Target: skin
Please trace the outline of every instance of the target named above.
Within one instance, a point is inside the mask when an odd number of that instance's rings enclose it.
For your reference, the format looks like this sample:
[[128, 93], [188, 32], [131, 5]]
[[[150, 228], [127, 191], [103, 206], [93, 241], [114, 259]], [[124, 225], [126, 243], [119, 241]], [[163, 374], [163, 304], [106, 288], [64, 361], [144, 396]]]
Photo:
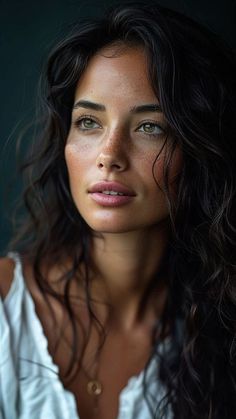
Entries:
[[[56, 328], [49, 309], [35, 281], [32, 266], [24, 264], [24, 277], [35, 304], [36, 311], [48, 342], [48, 349], [58, 367], [62, 383], [75, 396], [80, 419], [116, 419], [118, 414], [120, 392], [127, 384], [128, 379], [137, 374], [145, 367], [152, 350], [152, 335], [153, 327], [162, 312], [167, 294], [165, 274], [161, 277], [158, 272], [169, 238], [169, 214], [163, 187], [163, 165], [165, 154], [166, 122], [162, 113], [148, 111], [136, 113], [130, 111], [136, 106], [159, 103], [148, 81], [145, 53], [139, 48], [124, 48], [118, 53], [117, 48], [113, 47], [102, 51], [91, 59], [88, 66], [78, 84], [75, 94], [75, 104], [82, 100], [99, 103], [106, 108], [102, 111], [96, 111], [75, 106], [72, 113], [72, 122], [65, 149], [65, 154], [72, 196], [76, 206], [94, 234], [91, 249], [91, 256], [96, 267], [94, 277], [90, 287], [90, 293], [96, 303], [92, 302], [94, 312], [106, 329], [107, 336], [96, 363], [95, 356], [99, 344], [97, 328], [92, 326], [89, 340], [83, 355], [81, 368], [72, 381], [68, 382], [64, 376], [70, 359], [73, 331], [68, 316], [61, 304], [49, 296], [50, 302], [60, 329]], [[101, 180], [113, 180], [121, 182], [135, 192], [134, 199], [120, 207], [104, 207], [96, 203], [88, 193], [90, 186]], [[81, 326], [78, 330], [78, 349], [84, 338], [83, 329], [89, 329], [89, 319], [83, 292], [76, 278], [71, 287], [71, 299], [75, 318]], [[0, 280], [0, 294], [4, 296], [8, 291], [13, 272], [14, 265], [11, 260], [0, 261], [0, 277], [4, 278], [3, 285]], [[98, 400], [97, 410], [93, 400], [86, 390], [88, 380], [97, 376], [103, 387], [103, 391]], [[181, 169], [181, 152], [177, 148], [172, 159], [170, 174], [171, 190], [176, 191], [175, 177]], [[63, 292], [57, 279], [63, 273], [59, 264], [48, 271], [46, 266], [44, 275], [58, 293]], [[143, 297], [150, 282], [158, 277], [157, 285], [148, 295], [147, 304], [143, 305]], [[153, 177], [152, 167], [155, 160], [155, 176], [158, 186]], [[82, 123], [75, 122], [82, 117], [88, 119]], [[82, 299], [73, 298], [79, 294]], [[154, 129], [155, 136], [150, 135]]]
[[[120, 51], [114, 46], [103, 50], [91, 59], [76, 88], [71, 126], [65, 149], [65, 154], [72, 196], [78, 210], [92, 230], [100, 235], [94, 235], [92, 252], [92, 256], [101, 280], [93, 286], [94, 296], [110, 303], [114, 309], [115, 317], [120, 320], [118, 326], [124, 329], [132, 329], [137, 320], [143, 295], [149, 282], [157, 272], [169, 238], [168, 218], [169, 213], [165, 195], [162, 189], [163, 183], [163, 166], [166, 148], [167, 126], [163, 113], [156, 111], [135, 112], [134, 107], [150, 104], [159, 104], [148, 78], [145, 53], [142, 49], [125, 47]], [[91, 186], [101, 180], [118, 181], [127, 186], [135, 192], [135, 197], [128, 203], [119, 207], [105, 207], [94, 201], [88, 191]], [[174, 152], [170, 174], [173, 180], [181, 168], [181, 154], [179, 148]], [[87, 101], [103, 105], [104, 110], [85, 109], [80, 101]], [[153, 178], [152, 167], [156, 158], [154, 174], [159, 187]], [[157, 304], [158, 298], [154, 298]]]

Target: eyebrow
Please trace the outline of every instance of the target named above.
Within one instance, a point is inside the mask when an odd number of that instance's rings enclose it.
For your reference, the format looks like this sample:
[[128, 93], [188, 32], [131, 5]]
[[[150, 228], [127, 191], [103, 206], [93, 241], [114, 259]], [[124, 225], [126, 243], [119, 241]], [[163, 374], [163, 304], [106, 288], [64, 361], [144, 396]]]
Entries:
[[[107, 109], [104, 105], [97, 103], [85, 100], [79, 100], [74, 104], [73, 109], [83, 108], [87, 109], [91, 109], [97, 111], [104, 111]], [[130, 109], [130, 112], [133, 113], [154, 112], [162, 112], [161, 108], [159, 104], [145, 104], [143, 105], [135, 106]]]
[[104, 105], [93, 102], [92, 102], [85, 100], [78, 100], [73, 107], [73, 109], [77, 109], [81, 107], [86, 109], [90, 109], [98, 111], [105, 111], [106, 109]]

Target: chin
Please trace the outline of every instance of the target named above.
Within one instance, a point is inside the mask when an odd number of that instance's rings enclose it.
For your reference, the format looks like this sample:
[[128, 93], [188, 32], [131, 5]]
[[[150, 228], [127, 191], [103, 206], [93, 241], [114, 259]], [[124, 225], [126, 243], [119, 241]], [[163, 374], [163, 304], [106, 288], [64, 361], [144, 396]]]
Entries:
[[101, 232], [114, 233], [119, 232], [128, 231], [130, 227], [130, 217], [124, 216], [124, 214], [119, 214], [115, 213], [110, 210], [104, 210], [102, 213], [97, 211], [94, 215], [94, 211], [80, 211], [81, 215], [89, 227], [94, 231]]
[[125, 233], [136, 230], [137, 228], [133, 227], [133, 228], [129, 225], [117, 225], [114, 223], [88, 223], [88, 224], [92, 231], [96, 232], [97, 233], [101, 233], [105, 234], [107, 233], [114, 234], [118, 234]]
[[152, 230], [152, 231], [162, 229], [167, 223], [168, 219], [166, 218], [152, 223], [142, 223], [134, 222], [130, 223], [130, 220], [121, 222], [121, 221], [117, 222], [109, 220], [97, 221], [85, 220], [90, 228], [94, 233], [103, 234], [119, 234], [133, 232]]

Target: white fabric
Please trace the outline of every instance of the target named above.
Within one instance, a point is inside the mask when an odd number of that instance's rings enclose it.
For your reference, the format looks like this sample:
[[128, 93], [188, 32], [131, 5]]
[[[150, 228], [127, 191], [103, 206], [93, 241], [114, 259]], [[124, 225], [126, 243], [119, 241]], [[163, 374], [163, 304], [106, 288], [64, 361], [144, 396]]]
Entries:
[[[58, 368], [54, 363], [48, 351], [48, 344], [39, 319], [36, 314], [33, 300], [25, 285], [20, 259], [16, 254], [9, 254], [16, 261], [13, 281], [9, 292], [3, 302], [0, 298], [0, 419], [79, 419], [74, 395], [65, 389], [58, 375]], [[143, 395], [142, 381], [144, 372], [141, 372], [138, 376], [132, 377], [120, 394], [118, 419], [148, 419], [152, 417], [146, 401]], [[152, 394], [155, 401], [154, 407], [164, 393], [164, 389], [157, 380], [158, 361], [154, 357], [149, 366], [147, 373], [148, 390]], [[170, 343], [168, 338], [162, 346]], [[171, 411], [167, 419], [172, 419]]]

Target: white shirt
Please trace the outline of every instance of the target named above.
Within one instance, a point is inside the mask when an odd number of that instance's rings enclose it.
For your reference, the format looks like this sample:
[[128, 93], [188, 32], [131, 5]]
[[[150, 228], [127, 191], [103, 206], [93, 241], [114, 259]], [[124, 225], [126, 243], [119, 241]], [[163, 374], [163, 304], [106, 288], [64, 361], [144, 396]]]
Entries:
[[[48, 343], [41, 324], [35, 310], [34, 302], [25, 284], [20, 260], [17, 254], [9, 254], [15, 261], [14, 277], [9, 292], [3, 302], [0, 298], [0, 419], [79, 419], [74, 395], [64, 388], [58, 374], [58, 366], [54, 364], [53, 360], [48, 350]], [[119, 398], [119, 410], [117, 419], [152, 419], [148, 405], [144, 397], [142, 385], [144, 370], [138, 375], [130, 378], [126, 386], [121, 392]], [[149, 393], [153, 395], [154, 408], [165, 393], [163, 385], [157, 380], [158, 374], [158, 360], [155, 356], [148, 367], [146, 378]], [[168, 337], [159, 349], [159, 353], [171, 342]], [[173, 415], [169, 410], [168, 419], [172, 419]]]

